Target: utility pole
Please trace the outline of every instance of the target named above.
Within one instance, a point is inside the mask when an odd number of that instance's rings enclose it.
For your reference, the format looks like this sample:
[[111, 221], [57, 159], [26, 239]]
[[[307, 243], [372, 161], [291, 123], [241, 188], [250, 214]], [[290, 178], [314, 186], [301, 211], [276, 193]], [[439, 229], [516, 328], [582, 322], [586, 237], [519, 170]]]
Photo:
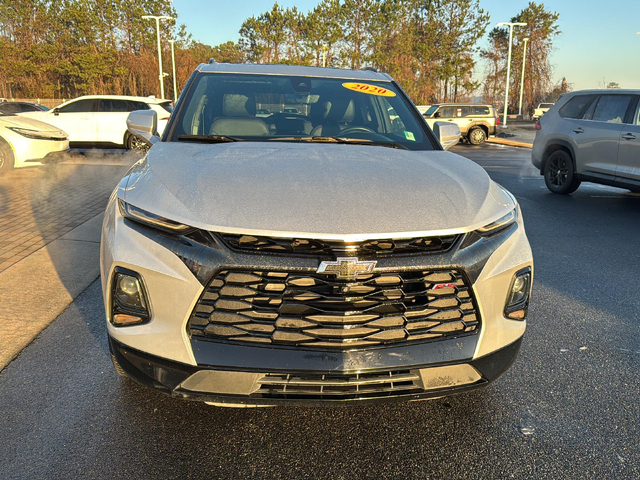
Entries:
[[161, 99], [164, 99], [164, 84], [163, 79], [164, 75], [162, 65], [162, 57], [160, 35], [160, 20], [173, 20], [173, 17], [167, 16], [163, 16], [145, 15], [141, 17], [144, 19], [154, 19], [156, 23], [157, 43], [158, 53], [159, 75], [160, 91], [160, 95]]
[[175, 58], [174, 45], [175, 41], [173, 40], [169, 40], [170, 45], [171, 43], [172, 66], [173, 89], [174, 105], [174, 107], [177, 101], [177, 88], [176, 71]]
[[504, 115], [503, 120], [503, 126], [507, 125], [508, 106], [509, 92], [510, 70], [512, 48], [513, 30], [514, 26], [526, 26], [526, 23], [520, 23], [502, 22], [497, 24], [498, 27], [505, 26], [509, 26], [509, 46], [508, 50], [507, 71], [506, 83], [505, 92]]
[[524, 44], [523, 49], [523, 61], [522, 65], [521, 84], [520, 88], [519, 111], [519, 116], [522, 117], [522, 107], [523, 101], [525, 70], [525, 65], [527, 50], [527, 42], [529, 41], [529, 37], [523, 39]]

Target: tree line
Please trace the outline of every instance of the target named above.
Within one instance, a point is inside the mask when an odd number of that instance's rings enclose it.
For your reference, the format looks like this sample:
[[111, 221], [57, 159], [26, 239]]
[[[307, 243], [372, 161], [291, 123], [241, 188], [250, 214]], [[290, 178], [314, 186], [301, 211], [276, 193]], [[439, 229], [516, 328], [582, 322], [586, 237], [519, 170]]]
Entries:
[[[479, 46], [492, 20], [477, 0], [320, 0], [312, 10], [304, 13], [295, 7], [285, 9], [276, 2], [269, 10], [246, 19], [240, 28], [239, 41], [210, 46], [195, 41], [185, 27], [172, 20], [161, 22], [164, 70], [170, 74], [165, 80], [166, 97], [171, 97], [171, 72], [169, 40], [175, 41], [177, 87], [182, 87], [195, 66], [211, 57], [220, 62], [284, 63], [349, 68], [374, 67], [393, 76], [417, 104], [470, 100], [479, 94], [497, 105], [502, 103], [506, 70], [507, 38], [506, 29], [492, 29], [485, 49]], [[177, 13], [169, 0], [0, 0], [0, 97], [45, 97], [68, 98], [84, 94], [116, 94], [147, 95], [159, 93], [157, 63], [155, 21], [142, 19], [143, 15], [167, 15], [177, 19]], [[525, 105], [528, 110], [561, 87], [552, 84], [552, 70], [549, 60], [554, 38], [559, 34], [558, 15], [533, 1], [512, 19], [527, 22], [528, 28], [515, 31], [512, 64], [512, 103], [517, 103], [523, 39], [529, 37], [525, 88]]]

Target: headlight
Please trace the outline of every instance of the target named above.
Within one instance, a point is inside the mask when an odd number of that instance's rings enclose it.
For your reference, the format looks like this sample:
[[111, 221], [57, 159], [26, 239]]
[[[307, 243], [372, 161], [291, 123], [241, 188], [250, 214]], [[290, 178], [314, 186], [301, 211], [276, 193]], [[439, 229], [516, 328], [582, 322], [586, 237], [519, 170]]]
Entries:
[[481, 236], [485, 237], [490, 236], [503, 230], [507, 228], [511, 225], [517, 221], [517, 208], [515, 208], [499, 219], [481, 228], [477, 229], [477, 231]]
[[125, 326], [138, 324], [147, 322], [150, 318], [148, 303], [142, 280], [138, 273], [123, 268], [117, 267], [114, 274], [113, 279], [111, 310], [111, 321], [114, 326]]
[[9, 129], [27, 138], [35, 139], [40, 140], [52, 140], [58, 141], [63, 140], [67, 140], [68, 137], [65, 132], [61, 131], [54, 132], [52, 131], [43, 131], [24, 128], [14, 127], [6, 127]]
[[527, 314], [531, 287], [531, 269], [528, 267], [517, 272], [513, 277], [505, 306], [505, 316], [512, 319], [523, 320], [525, 319]]
[[171, 233], [178, 234], [187, 234], [197, 229], [151, 213], [118, 199], [118, 204], [121, 215], [130, 220]]

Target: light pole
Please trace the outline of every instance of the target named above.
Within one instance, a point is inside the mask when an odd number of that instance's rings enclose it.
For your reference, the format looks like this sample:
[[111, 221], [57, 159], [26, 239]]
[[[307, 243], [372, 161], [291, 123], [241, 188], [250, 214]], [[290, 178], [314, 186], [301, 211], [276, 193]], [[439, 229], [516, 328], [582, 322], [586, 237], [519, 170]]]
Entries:
[[173, 17], [167, 16], [163, 16], [145, 15], [141, 17], [144, 19], [155, 19], [156, 23], [157, 42], [158, 54], [159, 73], [160, 91], [160, 95], [163, 100], [164, 98], [164, 88], [162, 62], [162, 58], [160, 36], [160, 20], [173, 20]]
[[326, 55], [328, 48], [326, 45], [323, 45], [322, 48], [322, 66], [325, 67], [326, 67]]
[[508, 103], [509, 90], [510, 70], [511, 54], [512, 50], [513, 28], [516, 26], [526, 26], [526, 23], [520, 23], [502, 22], [497, 24], [498, 27], [505, 26], [509, 26], [509, 46], [508, 50], [507, 71], [506, 83], [505, 92], [505, 97], [504, 112], [503, 125], [506, 126], [507, 125]]
[[174, 45], [175, 41], [173, 40], [169, 40], [170, 45], [171, 43], [172, 66], [173, 81], [174, 105], [174, 107], [177, 101], [177, 86], [176, 73], [175, 60]]
[[522, 114], [523, 95], [524, 87], [525, 64], [526, 59], [527, 47], [527, 43], [530, 39], [527, 37], [523, 39], [524, 44], [523, 49], [523, 61], [522, 65], [521, 84], [520, 88], [519, 111], [519, 115], [521, 118]]

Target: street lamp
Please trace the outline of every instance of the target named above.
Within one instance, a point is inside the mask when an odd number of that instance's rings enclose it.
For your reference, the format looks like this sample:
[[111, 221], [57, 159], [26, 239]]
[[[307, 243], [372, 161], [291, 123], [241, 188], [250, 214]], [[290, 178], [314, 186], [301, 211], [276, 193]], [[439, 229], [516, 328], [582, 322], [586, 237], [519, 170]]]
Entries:
[[174, 45], [175, 41], [173, 40], [168, 40], [171, 45], [172, 67], [173, 79], [174, 107], [177, 101], [177, 88], [176, 73], [175, 60]]
[[163, 16], [145, 15], [141, 17], [144, 19], [154, 19], [156, 22], [157, 44], [158, 52], [159, 76], [160, 88], [160, 95], [161, 99], [164, 99], [164, 88], [162, 64], [162, 58], [160, 36], [160, 20], [173, 20], [173, 17], [167, 16]]
[[506, 126], [507, 125], [508, 103], [509, 85], [510, 75], [510, 66], [512, 49], [513, 29], [516, 26], [520, 26], [522, 27], [528, 25], [525, 23], [520, 23], [502, 22], [497, 24], [498, 27], [505, 26], [509, 26], [510, 31], [509, 36], [508, 60], [507, 63], [507, 72], [505, 93], [504, 116], [503, 121], [503, 125]]
[[523, 39], [524, 44], [523, 49], [523, 61], [522, 65], [521, 84], [520, 88], [519, 111], [519, 115], [521, 118], [522, 114], [523, 95], [524, 87], [524, 83], [525, 65], [527, 49], [527, 43], [530, 39], [527, 37]]

